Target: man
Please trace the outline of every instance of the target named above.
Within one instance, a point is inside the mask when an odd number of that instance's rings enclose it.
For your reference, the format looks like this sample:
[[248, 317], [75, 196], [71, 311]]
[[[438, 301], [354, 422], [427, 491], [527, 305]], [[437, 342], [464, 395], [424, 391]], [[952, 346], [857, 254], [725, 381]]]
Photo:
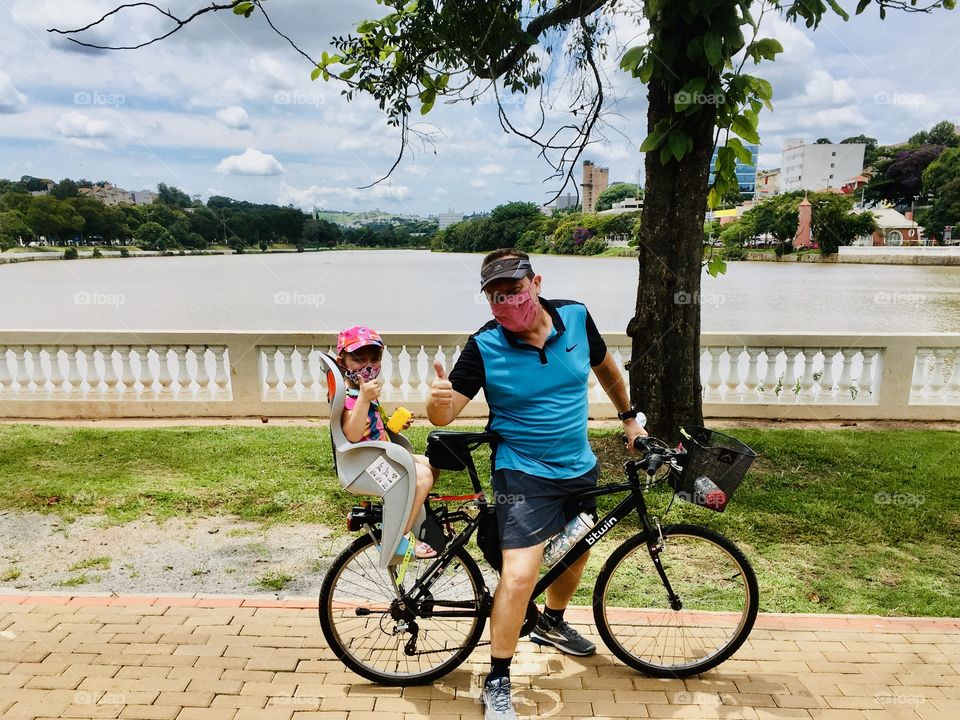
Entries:
[[[574, 301], [541, 299], [541, 277], [534, 273], [527, 253], [503, 248], [484, 257], [480, 282], [495, 318], [470, 337], [448, 379], [438, 361], [427, 405], [428, 419], [439, 427], [452, 422], [482, 387], [490, 409], [488, 427], [503, 437], [496, 451], [492, 477], [504, 563], [491, 614], [491, 670], [483, 686], [486, 720], [510, 720], [517, 717], [512, 704], [509, 672], [526, 609], [539, 573], [545, 542], [581, 511], [595, 511], [593, 498], [578, 504], [575, 495], [597, 484], [598, 465], [587, 438], [588, 401], [587, 384], [591, 367], [622, 419], [629, 448], [636, 436], [646, 435], [631, 407], [621, 374], [585, 306]], [[565, 609], [577, 587], [587, 559], [586, 554], [547, 589], [545, 609], [530, 639], [555, 646], [565, 653], [590, 656], [597, 648], [562, 619]]]

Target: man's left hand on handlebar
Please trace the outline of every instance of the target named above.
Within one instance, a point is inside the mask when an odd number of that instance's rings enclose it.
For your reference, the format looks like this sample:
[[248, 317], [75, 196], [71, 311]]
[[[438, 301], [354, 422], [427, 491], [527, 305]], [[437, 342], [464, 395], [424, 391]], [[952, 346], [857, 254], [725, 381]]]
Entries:
[[626, 437], [625, 445], [627, 450], [631, 452], [638, 452], [634, 446], [634, 440], [638, 437], [646, 437], [648, 434], [636, 418], [623, 421], [623, 430]]

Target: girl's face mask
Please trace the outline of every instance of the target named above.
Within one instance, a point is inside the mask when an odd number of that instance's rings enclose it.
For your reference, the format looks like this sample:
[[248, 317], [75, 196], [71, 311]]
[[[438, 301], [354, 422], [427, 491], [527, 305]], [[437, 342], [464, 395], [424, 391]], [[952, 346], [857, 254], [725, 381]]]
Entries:
[[497, 321], [505, 328], [515, 333], [524, 332], [534, 324], [539, 310], [539, 304], [530, 291], [526, 290], [516, 294], [508, 296], [500, 302], [491, 303], [492, 313]]
[[381, 365], [377, 364], [362, 367], [355, 370], [346, 370], [345, 376], [359, 386], [362, 382], [366, 383], [375, 379], [379, 376], [381, 369]]

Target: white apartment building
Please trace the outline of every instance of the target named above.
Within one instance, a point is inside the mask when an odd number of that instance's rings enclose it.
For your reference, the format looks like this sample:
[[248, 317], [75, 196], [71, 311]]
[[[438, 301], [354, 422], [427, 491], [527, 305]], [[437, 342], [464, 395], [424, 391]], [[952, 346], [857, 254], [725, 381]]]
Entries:
[[779, 179], [779, 192], [783, 193], [798, 190], [816, 191], [831, 188], [840, 188], [845, 182], [862, 173], [865, 148], [865, 144], [804, 144], [803, 138], [790, 138], [785, 141], [782, 156]]
[[454, 224], [461, 222], [464, 217], [463, 213], [451, 210], [445, 213], [440, 213], [438, 216], [439, 229], [442, 230]]

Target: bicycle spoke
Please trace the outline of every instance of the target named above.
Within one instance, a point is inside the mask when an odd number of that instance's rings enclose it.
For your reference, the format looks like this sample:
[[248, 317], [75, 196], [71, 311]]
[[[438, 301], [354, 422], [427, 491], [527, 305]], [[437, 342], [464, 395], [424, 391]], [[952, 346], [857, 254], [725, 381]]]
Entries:
[[603, 624], [601, 633], [621, 659], [640, 669], [685, 677], [700, 668], [711, 667], [742, 642], [755, 611], [755, 597], [739, 560], [717, 541], [706, 536], [706, 532], [695, 530], [668, 535], [659, 555], [664, 573], [681, 605], [676, 611], [671, 606], [667, 591], [651, 562], [646, 543], [639, 540], [605, 575], [598, 627]]
[[[383, 570], [378, 565], [378, 551], [370, 544], [359, 548], [339, 566], [339, 572], [333, 579], [327, 607], [320, 610], [327, 613], [332, 634], [331, 645], [336, 645], [361, 665], [380, 676], [407, 678], [425, 674], [456, 658], [468, 643], [475, 643], [479, 616], [454, 617], [432, 616], [430, 610], [480, 613], [480, 589], [474, 581], [474, 575], [462, 566], [462, 561], [455, 559], [453, 567], [438, 575], [419, 594], [424, 608], [418, 610], [411, 591], [433, 567], [433, 560], [411, 560], [403, 581], [395, 592], [396, 569]], [[404, 611], [396, 607], [397, 592], [406, 598]], [[411, 655], [406, 649], [414, 636], [413, 623], [418, 627]], [[413, 608], [414, 614], [410, 621], [404, 619]]]

